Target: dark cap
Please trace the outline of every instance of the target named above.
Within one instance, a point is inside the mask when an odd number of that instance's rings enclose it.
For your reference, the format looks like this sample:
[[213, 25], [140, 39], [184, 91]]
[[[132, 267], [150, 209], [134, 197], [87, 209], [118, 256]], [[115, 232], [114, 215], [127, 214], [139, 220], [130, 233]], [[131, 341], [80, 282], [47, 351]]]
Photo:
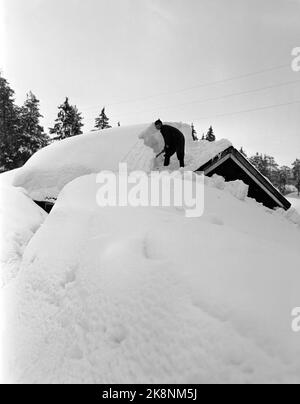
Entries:
[[157, 125], [161, 124], [162, 125], [163, 124], [161, 120], [159, 118], [155, 123], [155, 125]]

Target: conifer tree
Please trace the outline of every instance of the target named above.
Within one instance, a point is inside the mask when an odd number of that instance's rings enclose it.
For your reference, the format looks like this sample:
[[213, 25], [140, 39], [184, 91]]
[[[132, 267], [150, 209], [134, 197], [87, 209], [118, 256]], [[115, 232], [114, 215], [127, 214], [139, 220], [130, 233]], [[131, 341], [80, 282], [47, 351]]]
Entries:
[[0, 74], [0, 171], [6, 171], [18, 167], [16, 160], [16, 156], [18, 153], [19, 121], [19, 108], [14, 103], [14, 91], [10, 87], [6, 79], [4, 79]]
[[255, 153], [257, 154], [249, 159], [249, 160], [254, 167], [263, 175], [269, 179], [273, 184], [273, 185], [278, 186], [280, 185], [280, 171], [274, 157], [257, 153]]
[[292, 170], [295, 180], [298, 181], [300, 180], [300, 159], [296, 159], [295, 162], [292, 163], [292, 168], [293, 166]]
[[58, 107], [59, 110], [57, 119], [54, 121], [56, 122], [53, 128], [49, 128], [50, 130], [50, 134], [55, 134], [54, 140], [62, 140], [66, 138], [76, 136], [82, 134], [82, 130], [81, 129], [83, 125], [82, 120], [83, 119], [76, 106], [70, 105], [68, 97], [67, 96], [64, 103]]
[[19, 110], [19, 122], [20, 126], [19, 147], [19, 159], [24, 162], [30, 158], [35, 152], [41, 148], [45, 147], [49, 143], [50, 139], [48, 135], [44, 133], [44, 129], [40, 124], [40, 118], [42, 118], [39, 109], [39, 101], [33, 93], [29, 92], [23, 106]]
[[207, 133], [206, 138], [207, 141], [214, 142], [216, 139], [212, 126], [211, 125]]
[[251, 163], [262, 175], [267, 176], [268, 174], [268, 168], [266, 156], [261, 155], [263, 154], [256, 153], [256, 155], [251, 157], [250, 159], [249, 159]]
[[106, 115], [105, 111], [105, 107], [104, 107], [101, 112], [99, 116], [95, 119], [95, 127], [97, 130], [101, 130], [111, 128], [111, 127], [109, 124], [109, 119]]

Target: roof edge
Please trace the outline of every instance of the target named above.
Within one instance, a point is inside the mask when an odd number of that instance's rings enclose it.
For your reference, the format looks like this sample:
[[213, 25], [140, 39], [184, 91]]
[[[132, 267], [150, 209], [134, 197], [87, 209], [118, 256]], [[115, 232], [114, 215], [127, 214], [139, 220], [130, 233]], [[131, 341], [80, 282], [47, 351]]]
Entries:
[[264, 187], [268, 189], [270, 193], [274, 196], [274, 198], [280, 201], [280, 202], [286, 210], [290, 209], [292, 205], [274, 186], [270, 181], [266, 178], [251, 164], [249, 160], [245, 157], [233, 146], [231, 146], [203, 165], [196, 171], [202, 171], [204, 172], [215, 163], [218, 161], [220, 161], [230, 154], [234, 156], [241, 164], [245, 166], [245, 168], [261, 182]]

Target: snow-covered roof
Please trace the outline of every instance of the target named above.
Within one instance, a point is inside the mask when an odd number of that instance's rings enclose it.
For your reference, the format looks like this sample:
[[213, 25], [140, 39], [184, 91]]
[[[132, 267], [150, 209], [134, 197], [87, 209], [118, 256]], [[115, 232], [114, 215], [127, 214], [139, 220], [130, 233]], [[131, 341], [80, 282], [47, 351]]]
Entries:
[[[117, 171], [121, 162], [127, 162], [129, 171], [136, 170], [150, 171], [157, 165], [162, 165], [162, 157], [155, 161], [155, 154], [161, 151], [164, 145], [162, 136], [155, 128], [153, 124], [144, 124], [131, 126], [114, 128], [85, 134], [54, 143], [38, 152], [20, 169], [15, 174], [12, 185], [25, 188], [32, 198], [39, 201], [57, 197], [64, 186], [71, 181], [81, 176], [106, 170]], [[186, 138], [186, 169], [194, 171], [218, 154], [232, 145], [227, 139], [212, 143], [206, 141], [194, 142], [192, 138], [190, 125], [179, 123], [169, 123], [182, 131]], [[171, 162], [170, 169], [177, 169], [179, 164], [175, 155]]]

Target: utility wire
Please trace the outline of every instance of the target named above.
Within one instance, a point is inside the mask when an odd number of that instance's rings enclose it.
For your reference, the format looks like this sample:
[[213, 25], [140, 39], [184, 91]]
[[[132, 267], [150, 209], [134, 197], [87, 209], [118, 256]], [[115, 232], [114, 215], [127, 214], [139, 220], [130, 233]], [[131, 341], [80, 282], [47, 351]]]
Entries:
[[[111, 106], [125, 104], [133, 103], [150, 99], [156, 98], [162, 96], [181, 93], [187, 91], [198, 88], [202, 88], [207, 87], [213, 85], [220, 84], [240, 79], [254, 76], [265, 73], [283, 69], [289, 66], [285, 64], [286, 65], [282, 65], [266, 69], [261, 70], [240, 75], [230, 77], [225, 79], [213, 81], [210, 82], [197, 84], [193, 86], [180, 89], [171, 91], [168, 91], [135, 99], [121, 101], [117, 102], [105, 103], [106, 106]], [[102, 109], [98, 106], [91, 106], [84, 108], [80, 109], [91, 110]]]
[[251, 94], [271, 89], [276, 88], [282, 87], [293, 84], [300, 83], [300, 80], [292, 80], [294, 81], [290, 81], [273, 85], [262, 87], [257, 89], [253, 89], [245, 91], [237, 92], [228, 94], [221, 96], [199, 100], [191, 101], [183, 103], [171, 105], [172, 106], [159, 106], [154, 108], [143, 110], [132, 112], [124, 113], [119, 114], [119, 115], [124, 117], [125, 116], [133, 114], [138, 114], [146, 112], [155, 112], [164, 109], [170, 109], [182, 106], [190, 105], [195, 104], [201, 104], [213, 101], [216, 101], [229, 98], [236, 96]]
[[276, 104], [265, 106], [257, 108], [243, 110], [227, 113], [220, 114], [197, 118], [196, 120], [207, 120], [207, 119], [223, 117], [228, 116], [232, 116], [240, 114], [253, 112], [282, 107], [285, 106], [300, 104], [300, 100], [296, 100], [294, 101], [286, 103]]

